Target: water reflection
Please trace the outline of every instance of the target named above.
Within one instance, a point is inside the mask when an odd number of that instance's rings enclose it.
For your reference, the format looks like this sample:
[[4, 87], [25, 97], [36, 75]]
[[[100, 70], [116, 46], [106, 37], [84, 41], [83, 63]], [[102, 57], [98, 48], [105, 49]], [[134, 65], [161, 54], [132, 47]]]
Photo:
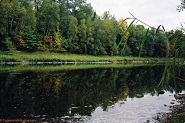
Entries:
[[[30, 119], [35, 120], [38, 122], [65, 122], [69, 121], [74, 122], [78, 121], [83, 122], [91, 120], [92, 116], [96, 115], [97, 110], [100, 109], [103, 111], [109, 112], [113, 109], [120, 109], [115, 107], [129, 104], [125, 104], [128, 100], [142, 98], [147, 95], [156, 95], [158, 91], [156, 87], [158, 87], [164, 68], [165, 67], [159, 67], [154, 67], [120, 68], [111, 68], [103, 69], [101, 68], [81, 70], [58, 71], [54, 72], [47, 71], [43, 72], [36, 71], [18, 72], [20, 71], [8, 72], [1, 72], [0, 75], [1, 80], [0, 83], [0, 119]], [[175, 83], [174, 82], [169, 73], [167, 73], [167, 78], [161, 89], [165, 91], [172, 92], [175, 90], [178, 92], [184, 91], [184, 83], [180, 80]], [[177, 75], [181, 77], [185, 76], [185, 71], [184, 69]], [[127, 108], [127, 110], [132, 110], [132, 108]]]

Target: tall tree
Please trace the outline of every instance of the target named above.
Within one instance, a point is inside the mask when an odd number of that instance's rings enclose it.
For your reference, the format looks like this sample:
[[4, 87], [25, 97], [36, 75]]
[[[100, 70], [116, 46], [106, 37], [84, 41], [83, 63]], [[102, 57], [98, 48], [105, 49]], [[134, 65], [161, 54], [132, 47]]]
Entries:
[[[141, 49], [141, 44], [144, 39], [144, 37], [146, 33], [146, 28], [145, 30], [144, 26], [140, 25], [132, 25], [129, 29], [129, 37], [128, 41], [129, 39], [128, 43], [131, 49], [133, 57], [134, 56], [138, 56], [139, 55], [140, 47]], [[143, 51], [142, 54], [144, 53]]]
[[59, 5], [55, 2], [50, 1], [52, 0], [43, 0], [43, 1], [40, 8], [39, 7], [38, 16], [38, 23], [37, 28], [39, 32], [43, 33], [43, 35], [48, 35], [50, 33], [52, 34], [59, 29], [59, 22], [60, 18], [59, 14], [60, 10], [59, 9]]
[[[8, 45], [5, 43], [7, 42], [8, 44], [13, 44], [11, 45], [16, 46], [17, 44], [16, 40], [17, 38], [17, 33], [19, 29], [22, 15], [24, 13], [21, 13], [21, 8], [19, 2], [19, 0], [2, 0], [0, 6], [0, 14], [1, 12], [0, 19], [0, 28], [1, 26], [0, 30], [1, 44], [3, 45], [3, 49], [5, 46], [5, 50]], [[10, 40], [7, 40], [6, 39], [6, 37], [8, 39]], [[5, 42], [2, 41], [5, 41], [5, 39], [7, 41]]]
[[169, 38], [170, 52], [170, 56], [177, 57], [181, 57], [185, 55], [183, 55], [185, 50], [185, 48], [184, 50], [185, 44], [185, 36], [183, 32], [184, 31], [178, 30], [174, 30], [176, 31], [171, 31], [167, 33], [167, 34]]
[[128, 40], [129, 36], [129, 32], [127, 30], [128, 26], [127, 28], [127, 24], [126, 20], [122, 19], [121, 19], [118, 21], [119, 25], [119, 32], [117, 36], [117, 41], [119, 53], [119, 55], [125, 55], [123, 56], [128, 55], [126, 56], [131, 55], [130, 47], [127, 45]]
[[22, 1], [21, 4], [22, 8], [21, 6], [23, 12], [21, 13], [24, 13], [22, 17], [22, 19], [20, 27], [21, 29], [19, 31], [19, 39], [18, 37], [19, 44], [18, 49], [21, 50], [29, 50], [33, 51], [36, 50], [36, 43], [37, 45], [36, 36], [36, 18], [35, 14], [34, 5], [32, 2], [24, 1]]
[[59, 14], [60, 16], [60, 24], [59, 28], [64, 37], [68, 38], [67, 37], [67, 32], [70, 19], [71, 15], [71, 11], [69, 10], [68, 10], [67, 6], [68, 0], [60, 0], [59, 5], [60, 10]]
[[78, 32], [79, 44], [80, 49], [79, 53], [85, 53], [86, 55], [87, 51], [87, 31], [86, 20], [84, 19], [80, 21], [80, 24], [78, 28]]
[[78, 42], [77, 31], [78, 33], [78, 20], [73, 16], [71, 16], [70, 19], [67, 33], [68, 47], [67, 51], [70, 52], [74, 52], [72, 53], [79, 52], [80, 48]]
[[151, 30], [153, 29], [149, 30], [149, 31], [146, 37], [143, 49], [144, 53], [145, 52], [144, 56], [148, 56], [152, 57], [152, 56], [154, 52], [154, 40], [153, 42], [154, 34], [155, 30]]
[[[51, 46], [55, 46], [52, 44], [57, 43], [54, 40], [54, 33], [59, 31], [60, 18], [59, 11], [60, 13], [59, 4], [56, 2], [54, 2], [50, 0], [44, 0], [41, 2], [40, 3], [40, 0], [37, 1], [39, 5], [38, 4], [38, 9], [36, 14], [37, 20], [37, 36], [38, 40], [43, 46], [44, 50], [50, 50], [50, 48], [54, 48]], [[44, 40], [44, 41], [41, 40], [45, 39]]]
[[86, 20], [90, 18], [92, 19], [94, 17], [94, 13], [91, 5], [90, 4], [86, 4], [86, 3], [82, 5], [81, 5], [79, 9], [80, 10], [75, 11], [74, 15], [78, 20], [79, 21], [83, 20], [81, 19], [86, 19]]
[[105, 12], [103, 16], [103, 21], [105, 24], [106, 29], [105, 30], [106, 34], [104, 43], [105, 49], [108, 55], [117, 55], [118, 53], [118, 48], [116, 42], [116, 38], [119, 32], [119, 27], [118, 23], [115, 18], [111, 15], [110, 14], [109, 12]]
[[155, 36], [154, 41], [154, 50], [153, 57], [165, 57], [167, 54], [167, 49], [166, 48], [168, 47], [166, 47], [168, 40], [168, 39], [165, 35], [165, 33], [161, 32], [160, 32]]
[[100, 20], [99, 17], [96, 17], [93, 23], [93, 28], [94, 26], [93, 30], [93, 34], [92, 32], [94, 39], [94, 46], [91, 48], [93, 48], [92, 53], [93, 51], [93, 55], [103, 55], [107, 54], [107, 53], [104, 46], [105, 46], [105, 42], [104, 44], [106, 35], [105, 29], [106, 29], [104, 22], [103, 24], [103, 20]]
[[89, 18], [88, 20], [87, 18], [86, 25], [87, 29], [86, 30], [87, 40], [86, 38], [87, 46], [87, 50], [88, 54], [93, 54], [93, 49], [95, 45], [94, 41], [93, 32], [94, 27], [93, 26], [93, 21], [92, 23], [91, 18]]

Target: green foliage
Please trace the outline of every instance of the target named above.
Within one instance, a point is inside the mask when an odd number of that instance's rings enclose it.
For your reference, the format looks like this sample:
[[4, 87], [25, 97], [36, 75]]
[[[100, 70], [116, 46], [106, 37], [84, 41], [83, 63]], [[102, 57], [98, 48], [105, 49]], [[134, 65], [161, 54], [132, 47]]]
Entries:
[[15, 49], [15, 47], [14, 47], [10, 38], [11, 37], [6, 37], [5, 41], [2, 41], [3, 48], [2, 46], [1, 49], [3, 52], [4, 50], [7, 51], [5, 50], [11, 51]]
[[104, 21], [103, 21], [105, 24], [105, 36], [104, 43], [105, 49], [108, 55], [117, 55], [118, 53], [118, 48], [116, 42], [116, 38], [119, 32], [119, 28], [118, 23], [115, 19], [115, 18], [111, 16], [108, 12], [105, 12], [103, 16]]
[[67, 32], [70, 19], [71, 14], [70, 10], [67, 9], [65, 2], [61, 2], [59, 6], [60, 12], [59, 11], [60, 20], [59, 25], [59, 29], [61, 32], [64, 38], [65, 36], [67, 39]]
[[85, 53], [86, 55], [87, 51], [87, 42], [88, 44], [87, 40], [87, 36], [86, 32], [87, 32], [86, 20], [84, 19], [80, 21], [80, 25], [78, 27], [78, 36], [80, 45], [79, 43], [80, 50], [79, 53]]
[[67, 33], [68, 47], [67, 51], [70, 52], [75, 52], [75, 53], [79, 51], [80, 49], [78, 42], [77, 31], [78, 33], [78, 28], [77, 24], [78, 26], [78, 21], [76, 17], [72, 16], [70, 18], [69, 25]]
[[93, 50], [92, 54], [95, 55], [103, 55], [107, 54], [107, 53], [104, 46], [105, 43], [104, 43], [106, 35], [105, 30], [105, 26], [103, 22], [104, 21], [97, 18], [95, 18], [93, 25], [94, 29], [93, 29], [94, 45], [92, 50]]
[[[9, 50], [13, 49], [30, 52], [35, 51], [59, 51], [71, 53], [85, 54], [98, 55], [111, 55], [109, 56], [118, 55], [127, 56], [158, 57], [172, 56], [179, 57], [184, 57], [185, 37], [183, 32], [179, 30], [164, 33], [159, 30], [160, 26], [158, 27], [158, 31], [151, 29], [147, 30], [144, 26], [140, 25], [134, 25], [135, 20], [134, 18], [128, 26], [126, 20], [131, 18], [123, 19], [118, 21], [107, 11], [101, 16], [96, 15], [91, 5], [86, 2], [86, 0], [36, 0], [32, 1], [28, 0], [2, 0], [0, 6], [0, 46], [1, 50]], [[46, 41], [47, 36], [50, 40]]]
[[153, 37], [154, 33], [154, 30], [149, 30], [149, 31], [146, 37], [143, 49], [143, 54], [141, 55], [152, 57], [154, 53], [154, 40], [153, 42], [154, 35]]
[[35, 10], [32, 8], [34, 8], [34, 4], [32, 3], [27, 3], [26, 6], [24, 6], [23, 5], [22, 10], [24, 14], [22, 18], [22, 28], [24, 28], [24, 26], [31, 26], [32, 30], [35, 30], [36, 28], [36, 19], [37, 19], [35, 15]]
[[26, 48], [27, 51], [35, 51], [36, 49], [37, 40], [36, 42], [36, 36], [31, 27], [32, 26], [26, 26], [23, 34], [23, 39], [25, 43], [24, 43], [23, 47]]
[[149, 28], [148, 28], [144, 37], [143, 42], [142, 40], [140, 47], [139, 56], [140, 58], [143, 48], [144, 44], [146, 40], [148, 32], [149, 32]]
[[166, 34], [160, 33], [158, 34], [157, 35], [154, 41], [154, 52], [153, 56], [156, 57], [165, 57], [166, 55], [166, 44], [168, 40], [168, 38], [164, 35]]
[[15, 47], [17, 44], [16, 39], [17, 37], [17, 33], [20, 28], [21, 20], [21, 16], [23, 15], [23, 11], [22, 13], [21, 8], [18, 0], [2, 0], [0, 6], [1, 15], [0, 24], [0, 33], [1, 41], [6, 40], [7, 37], [9, 37], [12, 42], [12, 43]]
[[145, 26], [139, 25], [134, 26], [136, 25], [130, 25], [130, 27], [128, 31], [129, 31], [128, 45], [131, 47], [132, 55], [135, 56], [139, 56], [139, 54], [142, 42], [143, 42], [146, 32], [146, 29], [143, 27]]
[[38, 15], [37, 27], [38, 31], [39, 31], [45, 35], [49, 35], [47, 34], [51, 33], [53, 34], [57, 29], [58, 31], [59, 26], [59, 22], [60, 18], [59, 13], [60, 9], [59, 11], [59, 5], [57, 3], [53, 2], [50, 0], [43, 0], [42, 4], [40, 8], [37, 13]]
[[170, 56], [177, 57], [183, 57], [184, 55], [185, 48], [183, 47], [185, 47], [184, 44], [185, 40], [185, 36], [183, 32], [180, 30], [174, 30], [176, 31], [172, 31], [168, 33], [169, 37], [169, 42], [170, 40], [169, 44], [170, 42]]
[[51, 49], [53, 49], [53, 51], [56, 51], [60, 49], [61, 47], [61, 43], [63, 39], [62, 38], [60, 31], [56, 31], [58, 32], [54, 32], [53, 40], [50, 45], [51, 45]]
[[93, 35], [93, 28], [94, 30], [93, 24], [90, 18], [86, 21], [86, 27], [87, 27], [86, 31], [87, 39], [86, 38], [87, 46], [87, 53], [89, 54], [93, 54], [93, 49], [95, 45], [94, 42], [95, 41]]
[[[184, 41], [181, 46], [181, 52], [182, 50], [181, 55], [180, 57], [185, 58], [185, 41]], [[184, 38], [184, 40], [185, 40], [185, 39]]]

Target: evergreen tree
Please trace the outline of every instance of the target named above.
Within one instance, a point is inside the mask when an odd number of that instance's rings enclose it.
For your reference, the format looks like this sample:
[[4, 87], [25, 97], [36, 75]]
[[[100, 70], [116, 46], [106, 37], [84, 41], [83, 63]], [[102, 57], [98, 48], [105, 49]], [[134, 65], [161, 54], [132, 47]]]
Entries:
[[18, 48], [19, 50], [34, 51], [37, 49], [36, 44], [37, 44], [35, 30], [36, 32], [36, 19], [35, 12], [33, 8], [34, 8], [34, 4], [30, 2], [26, 1], [22, 1], [21, 6], [22, 6], [22, 10], [24, 14], [23, 14], [21, 23], [19, 33], [18, 39], [19, 43]]

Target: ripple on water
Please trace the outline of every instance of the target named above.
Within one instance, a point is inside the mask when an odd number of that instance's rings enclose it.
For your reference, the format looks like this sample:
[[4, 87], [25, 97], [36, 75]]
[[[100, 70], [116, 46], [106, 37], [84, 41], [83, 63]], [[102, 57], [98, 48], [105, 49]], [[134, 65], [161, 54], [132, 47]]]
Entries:
[[[89, 120], [85, 122], [87, 123], [129, 123], [139, 123], [146, 122], [147, 120], [152, 122], [154, 117], [156, 116], [158, 112], [169, 112], [169, 107], [165, 107], [164, 104], [170, 105], [170, 102], [175, 99], [174, 98], [173, 96], [168, 96], [171, 94], [167, 92], [165, 94], [157, 96], [151, 96], [150, 94], [146, 94], [143, 98], [127, 98], [127, 102], [126, 100], [125, 104], [121, 105], [118, 103], [115, 104], [113, 109], [110, 109], [107, 111], [106, 112], [101, 109], [101, 107], [96, 108], [96, 109], [92, 114], [92, 118]], [[177, 103], [176, 101], [175, 103]]]

